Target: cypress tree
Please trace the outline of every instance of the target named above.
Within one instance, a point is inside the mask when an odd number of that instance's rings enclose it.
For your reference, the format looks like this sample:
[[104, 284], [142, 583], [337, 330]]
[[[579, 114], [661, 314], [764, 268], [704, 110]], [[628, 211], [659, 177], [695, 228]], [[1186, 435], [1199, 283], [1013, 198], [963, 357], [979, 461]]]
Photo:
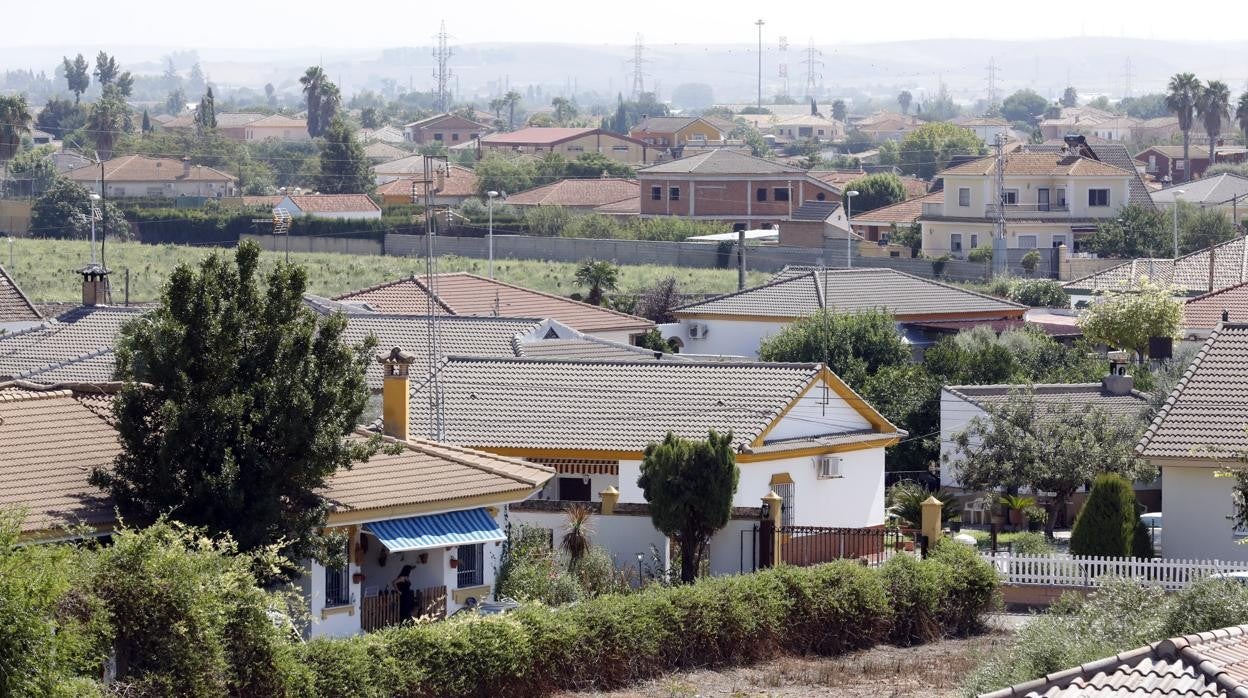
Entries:
[[1106, 473], [1097, 477], [1072, 530], [1070, 549], [1072, 554], [1113, 557], [1128, 557], [1142, 551], [1137, 547], [1137, 528], [1141, 527], [1134, 493], [1130, 481], [1118, 474]]

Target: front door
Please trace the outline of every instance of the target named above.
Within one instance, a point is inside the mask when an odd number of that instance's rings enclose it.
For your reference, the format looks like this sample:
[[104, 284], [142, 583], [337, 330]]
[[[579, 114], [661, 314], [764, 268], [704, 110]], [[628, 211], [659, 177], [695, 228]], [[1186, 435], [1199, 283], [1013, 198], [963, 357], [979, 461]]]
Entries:
[[559, 489], [559, 499], [562, 501], [582, 501], [586, 502], [591, 500], [591, 490], [590, 483], [587, 478], [583, 478], [579, 476], [573, 477], [560, 477], [558, 485]]
[[1038, 211], [1050, 211], [1050, 190], [1047, 188], [1040, 188], [1038, 191]]

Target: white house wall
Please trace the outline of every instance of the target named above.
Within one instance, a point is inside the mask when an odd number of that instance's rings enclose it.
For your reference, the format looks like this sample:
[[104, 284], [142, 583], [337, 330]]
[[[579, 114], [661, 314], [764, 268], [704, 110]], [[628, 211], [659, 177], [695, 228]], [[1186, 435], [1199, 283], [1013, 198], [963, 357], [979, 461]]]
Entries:
[[1172, 559], [1187, 559], [1248, 560], [1248, 546], [1240, 544], [1244, 537], [1235, 535], [1231, 519], [1234, 509], [1232, 496], [1233, 478], [1215, 478], [1216, 469], [1209, 465], [1201, 467], [1163, 466], [1162, 510], [1164, 515], [1162, 529], [1162, 548], [1164, 557]]
[[[357, 634], [361, 631], [360, 618], [360, 602], [361, 592], [360, 585], [350, 580], [350, 596], [355, 610], [351, 613], [343, 612], [321, 617], [325, 606], [325, 567], [314, 561], [310, 564], [308, 579], [309, 584], [311, 625], [309, 631], [310, 637], [342, 637]], [[353, 575], [361, 570], [353, 562], [350, 566], [349, 575]]]
[[954, 435], [961, 431], [965, 431], [973, 419], [986, 414], [982, 408], [959, 397], [947, 390], [942, 389], [940, 408], [940, 485], [944, 488], [962, 488], [959, 478], [957, 463], [962, 459], [955, 454], [957, 450], [954, 444]]
[[767, 441], [783, 440], [827, 434], [831, 432], [869, 429], [873, 426], [861, 415], [849, 401], [839, 395], [821, 379], [818, 384], [797, 400], [795, 404], [766, 436]]
[[[769, 322], [764, 321], [712, 319], [681, 319], [679, 332], [665, 337], [677, 336], [683, 343], [682, 353], [709, 355], [738, 356], [757, 358], [761, 343], [764, 338], [778, 334], [789, 323], [782, 321]], [[701, 323], [707, 327], [706, 338], [692, 339], [689, 335], [689, 326], [694, 323]]]
[[[651, 547], [658, 552], [661, 566], [665, 569], [671, 566], [667, 537], [655, 529], [649, 516], [617, 515], [595, 515], [590, 520], [591, 542], [606, 549], [614, 561], [616, 569], [637, 569], [637, 553], [643, 554], [643, 568], [653, 574], [654, 565]], [[509, 523], [514, 528], [523, 525], [552, 531], [553, 544], [557, 548], [562, 537], [567, 530], [567, 514], [559, 512], [513, 511], [509, 515]]]

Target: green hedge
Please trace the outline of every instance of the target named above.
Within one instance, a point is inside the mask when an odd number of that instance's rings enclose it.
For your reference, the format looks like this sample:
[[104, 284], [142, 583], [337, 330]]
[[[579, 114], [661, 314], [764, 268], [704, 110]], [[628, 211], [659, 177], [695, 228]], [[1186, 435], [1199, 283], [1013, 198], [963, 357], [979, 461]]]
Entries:
[[[217, 211], [201, 209], [153, 208], [131, 208], [124, 211], [124, 215], [134, 228], [139, 241], [151, 244], [210, 244], [229, 245], [237, 242], [242, 234], [266, 234], [272, 231], [271, 225], [252, 221], [272, 217], [266, 210], [242, 211]], [[294, 220], [290, 232], [296, 236], [347, 236], [358, 239], [383, 240], [386, 233], [418, 234], [423, 232], [423, 222], [413, 225], [410, 214], [400, 209], [379, 219], [343, 220], [303, 217]]]
[[314, 693], [325, 696], [532, 696], [568, 689], [609, 689], [677, 670], [749, 663], [788, 653], [830, 655], [866, 648], [887, 640], [909, 645], [980, 630], [980, 616], [995, 602], [996, 574], [970, 550], [954, 544], [941, 544], [925, 562], [901, 557], [877, 571], [846, 562], [808, 568], [782, 567], [749, 575], [708, 579], [686, 586], [653, 588], [631, 595], [610, 595], [565, 607], [527, 606], [503, 617], [453, 619], [443, 623], [402, 627], [342, 640], [316, 640], [301, 648], [302, 661], [316, 675]]

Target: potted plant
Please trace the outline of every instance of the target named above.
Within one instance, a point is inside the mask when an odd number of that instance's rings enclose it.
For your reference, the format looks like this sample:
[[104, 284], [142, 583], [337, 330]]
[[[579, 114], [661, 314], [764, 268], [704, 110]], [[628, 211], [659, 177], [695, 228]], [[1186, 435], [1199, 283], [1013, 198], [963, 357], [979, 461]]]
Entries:
[[449, 558], [449, 564], [452, 569], [457, 569], [459, 565], [459, 562], [457, 558]]
[[1028, 530], [1031, 532], [1038, 532], [1042, 529], [1047, 519], [1047, 513], [1042, 507], [1033, 504], [1025, 509], [1025, 513], [1028, 523]]
[[1033, 497], [1007, 494], [1000, 498], [1000, 505], [1007, 510], [1010, 524], [1016, 528], [1020, 528], [1024, 524], [1025, 515], [1024, 513], [1027, 508], [1035, 506], [1035, 500]]
[[355, 584], [359, 584], [363, 582], [366, 576], [362, 573], [358, 572], [352, 575], [352, 582]]
[[960, 532], [962, 527], [960, 515], [955, 515], [949, 519], [948, 523], [950, 531], [955, 534]]

